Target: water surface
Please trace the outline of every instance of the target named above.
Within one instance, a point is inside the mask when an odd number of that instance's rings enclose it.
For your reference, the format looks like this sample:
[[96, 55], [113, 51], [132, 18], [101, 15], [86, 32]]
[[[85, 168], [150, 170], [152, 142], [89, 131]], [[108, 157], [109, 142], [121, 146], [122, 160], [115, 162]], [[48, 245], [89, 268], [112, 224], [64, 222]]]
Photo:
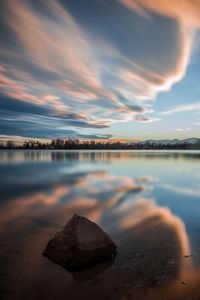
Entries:
[[[139, 299], [200, 299], [199, 285], [200, 277], [200, 152], [196, 151], [52, 151], [36, 151], [0, 151], [0, 238], [1, 282], [0, 291], [3, 299]], [[74, 213], [85, 216], [98, 224], [109, 233], [118, 246], [118, 252], [115, 261], [101, 264], [82, 272], [70, 273], [41, 255], [49, 239], [64, 226]]]

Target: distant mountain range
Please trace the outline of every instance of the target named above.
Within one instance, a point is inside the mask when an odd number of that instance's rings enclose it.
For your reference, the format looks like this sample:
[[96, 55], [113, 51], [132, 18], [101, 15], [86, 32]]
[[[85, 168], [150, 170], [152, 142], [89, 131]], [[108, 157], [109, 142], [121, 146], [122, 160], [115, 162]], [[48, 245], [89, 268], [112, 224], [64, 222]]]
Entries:
[[[173, 140], [167, 139], [159, 140], [153, 139], [141, 141], [140, 144], [150, 143], [153, 144], [161, 144], [165, 145], [170, 144], [170, 145], [181, 144], [187, 143], [190, 144], [194, 144], [199, 141], [200, 141], [200, 138], [188, 138], [186, 139], [181, 140], [177, 139], [171, 139]], [[130, 144], [134, 144], [137, 142], [130, 142], [126, 144], [132, 145]]]

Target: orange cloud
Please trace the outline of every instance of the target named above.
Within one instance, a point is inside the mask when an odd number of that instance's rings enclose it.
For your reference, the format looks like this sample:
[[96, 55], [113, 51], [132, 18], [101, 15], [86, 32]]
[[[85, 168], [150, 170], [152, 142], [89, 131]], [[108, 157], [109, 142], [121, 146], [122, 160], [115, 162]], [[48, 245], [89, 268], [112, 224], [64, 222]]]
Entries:
[[[178, 59], [172, 70], [160, 78], [158, 77], [159, 80], [157, 84], [153, 83], [147, 87], [148, 93], [144, 97], [146, 100], [148, 97], [151, 98], [155, 98], [157, 92], [169, 90], [173, 84], [181, 80], [186, 72], [186, 68], [189, 62], [191, 51], [194, 34], [196, 30], [200, 28], [200, 8], [199, 1], [183, 0], [182, 1], [176, 0], [173, 1], [169, 0], [162, 1], [160, 0], [154, 0], [150, 1], [146, 0], [118, 0], [124, 5], [131, 10], [138, 13], [144, 17], [151, 18], [150, 12], [152, 11], [170, 18], [174, 18], [177, 22], [180, 32], [180, 42]], [[135, 74], [136, 84], [140, 85], [141, 82], [148, 83], [150, 80], [146, 80], [146, 76], [142, 78], [138, 78], [138, 75]], [[156, 74], [151, 74], [149, 75], [153, 76]]]
[[0, 67], [0, 72], [5, 72], [6, 70], [1, 64]]
[[68, 94], [73, 96], [74, 97], [84, 99], [95, 99], [99, 97], [94, 93], [93, 92], [86, 89], [80, 87], [74, 84], [70, 83], [71, 84], [67, 83], [70, 81], [63, 80], [63, 83], [59, 84], [59, 87], [63, 90]]
[[118, 0], [120, 1], [129, 8], [135, 11], [136, 11], [142, 15], [146, 16], [149, 14], [148, 13], [147, 9], [166, 16], [168, 17], [175, 18], [179, 19], [182, 22], [186, 24], [195, 28], [200, 27], [200, 8], [199, 1], [197, 0], [193, 1], [189, 0], [172, 0], [174, 1], [168, 0], [163, 1], [161, 0], [154, 0], [150, 1], [146, 0]]
[[[71, 15], [65, 10], [54, 0], [50, 0], [46, 7], [55, 17], [58, 21], [48, 18], [45, 23], [37, 11], [31, 11], [28, 5], [16, 0], [14, 7], [11, 0], [7, 0], [6, 4], [9, 14], [7, 17], [9, 25], [13, 30], [21, 43], [30, 61], [47, 70], [54, 72], [65, 79], [61, 82], [55, 83], [56, 87], [73, 97], [78, 101], [103, 97], [109, 98], [109, 101], [113, 101], [119, 104], [118, 99], [115, 93], [103, 87], [100, 80], [100, 73], [98, 64], [95, 59], [91, 59], [92, 55], [92, 47], [87, 41], [84, 33], [76, 23]], [[60, 106], [61, 110], [67, 107]], [[23, 74], [16, 74], [21, 77]]]
[[[1, 73], [0, 74], [0, 87], [7, 88], [5, 89], [9, 88], [17, 90], [24, 90], [28, 91], [31, 90], [27, 87], [20, 84], [13, 80], [12, 80], [5, 76]], [[6, 69], [2, 70], [3, 71]]]
[[94, 86], [99, 86], [99, 82], [97, 78], [96, 68], [93, 64], [91, 68], [91, 63], [86, 54], [90, 51], [89, 46], [84, 38], [82, 32], [73, 19], [66, 11], [62, 9], [56, 1], [52, 0], [49, 1], [49, 8], [57, 19], [59, 16], [59, 21], [55, 23], [52, 19], [48, 19], [48, 22], [44, 22], [37, 13], [32, 13], [28, 6], [17, 0], [15, 2], [14, 7], [12, 1], [7, 0], [6, 4], [9, 9], [10, 17], [11, 20], [9, 24], [16, 34], [21, 42], [27, 53], [35, 63], [51, 71], [64, 75], [65, 70], [72, 72], [72, 78], [73, 76], [88, 84]]
[[[3, 92], [20, 100], [39, 104], [48, 104], [54, 109], [60, 111], [70, 109], [76, 109], [77, 114], [82, 111], [87, 99], [95, 101], [87, 101], [87, 119], [92, 124], [101, 124], [105, 125], [136, 120], [143, 122], [150, 122], [159, 120], [155, 118], [135, 117], [136, 112], [125, 106], [125, 104], [141, 100], [155, 99], [158, 93], [169, 89], [184, 76], [190, 57], [194, 33], [200, 26], [198, 1], [182, 0], [181, 5], [179, 0], [161, 2], [161, 0], [117, 0], [130, 9], [145, 18], [152, 18], [152, 11], [176, 20], [175, 25], [177, 33], [175, 45], [170, 49], [176, 54], [173, 62], [169, 63], [168, 70], [154, 70], [154, 66], [148, 67], [132, 59], [121, 50], [117, 43], [112, 44], [112, 39], [101, 37], [100, 41], [91, 42], [91, 34], [85, 34], [84, 30], [67, 10], [54, 0], [50, 0], [44, 3], [44, 11], [38, 11], [34, 6], [30, 6], [28, 2], [23, 2], [16, 0], [14, 6], [11, 0], [5, 1], [6, 11], [5, 18], [8, 24], [15, 34], [22, 49], [22, 54], [16, 54], [24, 61], [32, 64], [46, 72], [53, 73], [55, 81], [48, 79], [42, 84], [38, 79], [38, 85], [35, 89], [34, 96], [28, 93]], [[37, 82], [32, 78], [33, 74], [26, 77], [26, 72], [14, 70], [10, 70], [11, 74], [23, 81], [36, 86]], [[5, 81], [2, 76], [4, 87], [19, 90], [30, 90], [25, 86], [20, 85], [18, 81]], [[53, 84], [49, 92], [40, 98], [35, 95], [42, 95], [49, 84]], [[145, 109], [141, 114], [153, 112]], [[0, 72], [5, 71], [4, 66], [0, 66]], [[104, 62], [110, 58], [108, 67]], [[7, 56], [16, 55], [10, 53], [9, 48]], [[104, 101], [96, 101], [102, 97]]]
[[60, 97], [48, 94], [45, 94], [45, 96], [44, 94], [42, 98], [47, 101], [54, 103], [54, 104], [58, 102], [56, 102], [59, 98], [60, 100]]
[[50, 104], [51, 106], [57, 110], [64, 110], [69, 109], [69, 106], [61, 102], [60, 97], [49, 94], [46, 94], [42, 96], [42, 99], [46, 102]]
[[17, 99], [21, 101], [23, 101], [31, 103], [35, 103], [36, 104], [41, 105], [45, 104], [45, 101], [36, 97], [36, 96], [23, 92], [13, 92], [4, 90], [3, 93], [4, 94], [8, 96], [9, 97]]

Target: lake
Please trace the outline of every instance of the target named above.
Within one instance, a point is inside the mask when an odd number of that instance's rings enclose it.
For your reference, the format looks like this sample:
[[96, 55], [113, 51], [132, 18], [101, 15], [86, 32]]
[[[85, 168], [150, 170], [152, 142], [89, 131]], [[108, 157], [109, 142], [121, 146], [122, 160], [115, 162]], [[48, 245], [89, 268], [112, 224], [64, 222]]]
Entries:
[[[3, 299], [145, 299], [200, 299], [199, 283], [200, 279], [200, 151], [58, 151], [35, 150], [29, 151], [2, 151], [0, 153], [0, 261], [0, 292]], [[103, 263], [79, 272], [69, 272], [41, 255], [49, 239], [64, 226], [74, 213], [82, 215], [97, 223], [108, 233], [117, 245], [117, 254], [115, 261]]]

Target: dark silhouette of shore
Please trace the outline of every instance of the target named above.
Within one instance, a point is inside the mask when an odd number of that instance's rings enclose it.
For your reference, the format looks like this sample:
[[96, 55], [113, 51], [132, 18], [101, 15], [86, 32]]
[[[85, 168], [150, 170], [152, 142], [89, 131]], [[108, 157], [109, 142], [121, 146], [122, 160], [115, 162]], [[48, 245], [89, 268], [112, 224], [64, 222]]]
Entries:
[[145, 141], [147, 142], [124, 143], [120, 142], [100, 141], [90, 140], [92, 141], [81, 141], [77, 139], [66, 139], [68, 140], [60, 139], [54, 139], [50, 142], [43, 143], [37, 140], [26, 141], [21, 145], [17, 145], [11, 140], [0, 144], [0, 149], [19, 149], [28, 150], [32, 149], [37, 150], [37, 149], [42, 150], [64, 149], [85, 150], [83, 149], [90, 150], [200, 150], [200, 140], [197, 140], [196, 143], [182, 142], [177, 142], [173, 144], [171, 143], [153, 142]]

